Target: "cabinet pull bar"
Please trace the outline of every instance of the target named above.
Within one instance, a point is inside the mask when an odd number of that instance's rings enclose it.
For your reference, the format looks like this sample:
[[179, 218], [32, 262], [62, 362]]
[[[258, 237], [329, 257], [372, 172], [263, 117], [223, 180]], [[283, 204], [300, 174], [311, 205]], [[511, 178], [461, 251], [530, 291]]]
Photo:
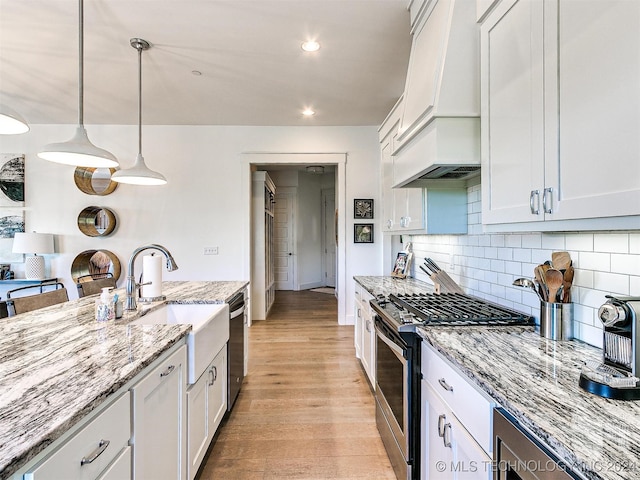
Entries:
[[452, 424], [448, 423], [444, 425], [443, 436], [443, 442], [445, 447], [450, 448], [451, 448], [451, 425]]
[[100, 456], [106, 449], [109, 445], [111, 441], [107, 440], [101, 439], [99, 443], [97, 448], [86, 457], [82, 457], [80, 464], [82, 466], [86, 464], [90, 464]]
[[[544, 212], [549, 214], [553, 213], [553, 187], [549, 187], [544, 189], [543, 200], [543, 208]], [[546, 200], [548, 199], [549, 201]]]
[[448, 384], [444, 378], [439, 378], [441, 379], [438, 379], [439, 384], [446, 390], [451, 392], [453, 391], [453, 387]]
[[441, 439], [444, 435], [444, 430], [446, 418], [446, 414], [440, 414], [438, 420], [438, 434]]
[[169, 375], [175, 368], [175, 366], [173, 365], [169, 365], [166, 370], [160, 374], [160, 376], [161, 378]]
[[[539, 210], [539, 190], [532, 190], [530, 194], [530, 210], [532, 214], [537, 215], [540, 213]], [[536, 199], [536, 201], [533, 200]]]

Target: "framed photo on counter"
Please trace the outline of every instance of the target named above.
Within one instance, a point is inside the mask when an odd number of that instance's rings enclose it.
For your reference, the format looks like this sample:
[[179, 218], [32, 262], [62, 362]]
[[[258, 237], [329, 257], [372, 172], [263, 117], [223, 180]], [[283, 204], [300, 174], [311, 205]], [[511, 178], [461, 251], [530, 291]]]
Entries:
[[398, 253], [391, 276], [398, 278], [406, 278], [410, 271], [410, 267], [413, 255], [413, 253], [404, 251]]

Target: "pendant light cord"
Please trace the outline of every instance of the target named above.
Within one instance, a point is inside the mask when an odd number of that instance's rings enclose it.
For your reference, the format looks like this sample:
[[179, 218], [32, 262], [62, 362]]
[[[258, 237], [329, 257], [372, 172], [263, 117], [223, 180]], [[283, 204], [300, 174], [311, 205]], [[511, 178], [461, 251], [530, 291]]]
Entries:
[[136, 47], [138, 51], [138, 98], [138, 119], [139, 149], [138, 154], [142, 156], [142, 46], [140, 45]]
[[83, 77], [84, 63], [83, 58], [84, 54], [83, 39], [84, 34], [83, 31], [83, 16], [84, 18], [83, 0], [79, 0], [79, 84], [78, 93], [79, 91], [78, 100], [79, 105], [78, 110], [78, 124], [83, 126]]

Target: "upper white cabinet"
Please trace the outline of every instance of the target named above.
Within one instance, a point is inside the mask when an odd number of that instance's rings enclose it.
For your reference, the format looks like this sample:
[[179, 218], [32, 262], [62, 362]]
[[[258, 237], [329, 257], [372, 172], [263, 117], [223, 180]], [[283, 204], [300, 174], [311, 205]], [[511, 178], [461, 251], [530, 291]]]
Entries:
[[413, 39], [397, 137], [391, 153], [394, 157], [394, 187], [417, 186], [411, 182], [434, 178], [459, 178], [475, 171], [479, 166], [479, 118], [480, 114], [478, 32], [475, 3], [467, 0], [431, 0], [411, 3], [411, 17], [414, 23], [412, 31]]
[[640, 2], [621, 0], [502, 0], [487, 16], [481, 27], [482, 91], [482, 164], [483, 222], [487, 224], [545, 222], [536, 229], [573, 228], [580, 219], [612, 219], [605, 223], [580, 223], [585, 228], [638, 228], [640, 211], [640, 94]]

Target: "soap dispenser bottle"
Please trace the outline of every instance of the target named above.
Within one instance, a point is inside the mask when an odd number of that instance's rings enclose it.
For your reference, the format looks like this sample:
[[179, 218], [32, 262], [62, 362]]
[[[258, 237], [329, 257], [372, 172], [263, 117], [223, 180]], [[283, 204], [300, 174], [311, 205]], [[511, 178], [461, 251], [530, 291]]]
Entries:
[[109, 293], [110, 287], [102, 288], [102, 292], [100, 296], [95, 303], [95, 316], [96, 320], [100, 322], [104, 321], [113, 320], [115, 317], [115, 308], [113, 296]]

